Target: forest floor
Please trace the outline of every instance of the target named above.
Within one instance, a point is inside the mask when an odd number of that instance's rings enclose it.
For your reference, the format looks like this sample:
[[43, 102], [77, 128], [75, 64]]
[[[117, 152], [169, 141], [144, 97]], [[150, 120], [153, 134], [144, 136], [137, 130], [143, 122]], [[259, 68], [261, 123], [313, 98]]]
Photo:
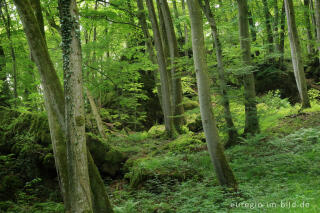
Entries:
[[218, 186], [206, 147], [203, 133], [188, 132], [172, 141], [161, 138], [161, 126], [155, 131], [140, 133], [135, 133], [125, 137], [117, 137], [110, 141], [125, 152], [129, 153], [130, 157], [125, 166], [126, 172], [125, 179], [107, 182], [109, 189], [111, 200], [117, 212], [137, 213], [144, 212], [177, 212], [181, 213], [200, 212], [300, 212], [320, 212], [320, 123], [320, 106], [315, 101], [310, 109], [299, 112], [298, 106], [289, 106], [279, 100], [264, 98], [258, 106], [262, 132], [258, 135], [241, 140], [240, 144], [225, 151], [238, 182], [239, 186], [239, 192], [233, 193]]
[[[312, 97], [312, 108], [301, 111], [298, 105], [290, 105], [288, 101], [280, 98], [277, 93], [270, 93], [259, 98], [258, 111], [262, 133], [240, 140], [239, 144], [225, 151], [227, 157], [238, 181], [239, 190], [235, 193], [219, 186], [207, 151], [204, 136], [199, 126], [199, 108], [196, 107], [186, 112], [188, 123], [193, 123], [197, 130], [193, 132], [185, 128], [185, 133], [176, 138], [170, 140], [164, 137], [164, 127], [160, 125], [154, 126], [147, 132], [138, 132], [127, 134], [120, 132], [109, 137], [108, 143], [128, 156], [127, 160], [118, 179], [112, 179], [104, 177], [109, 196], [116, 213], [182, 213], [201, 212], [205, 213], [218, 212], [311, 212], [320, 213], [320, 102]], [[50, 200], [46, 202], [39, 200], [38, 203], [31, 202], [28, 193], [22, 195], [7, 212], [34, 212], [38, 213], [63, 212], [63, 205], [59, 202]], [[241, 100], [237, 101], [232, 100], [231, 107], [235, 124], [240, 133], [243, 129], [244, 111]], [[223, 143], [226, 139], [225, 128], [223, 120], [223, 109], [217, 104], [214, 109]], [[1, 205], [12, 205], [12, 202], [5, 202]], [[35, 182], [35, 190], [39, 189]]]

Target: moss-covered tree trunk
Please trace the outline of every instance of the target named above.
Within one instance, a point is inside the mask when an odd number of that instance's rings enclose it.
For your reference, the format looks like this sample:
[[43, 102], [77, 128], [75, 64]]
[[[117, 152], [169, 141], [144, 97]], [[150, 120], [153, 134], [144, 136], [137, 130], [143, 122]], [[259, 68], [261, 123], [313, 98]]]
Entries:
[[251, 68], [251, 49], [249, 32], [248, 15], [248, 6], [246, 0], [237, 0], [238, 4], [239, 27], [240, 45], [242, 54], [243, 72], [244, 91], [245, 105], [245, 125], [244, 134], [255, 134], [259, 132], [259, 125], [257, 113], [256, 103], [255, 82], [253, 74]]
[[210, 7], [209, 0], [204, 0], [205, 4], [203, 6], [202, 1], [203, 0], [199, 0], [200, 5], [210, 25], [212, 38], [213, 38], [213, 47], [216, 51], [216, 55], [218, 66], [218, 72], [220, 92], [221, 92], [222, 104], [224, 108], [224, 115], [228, 130], [228, 140], [225, 146], [225, 147], [229, 147], [235, 144], [238, 140], [238, 134], [233, 122], [232, 115], [230, 109], [230, 104], [227, 89], [225, 77], [225, 72], [224, 68], [222, 52], [222, 48], [214, 16]]
[[197, 83], [199, 95], [200, 109], [203, 127], [207, 143], [208, 150], [219, 182], [222, 186], [226, 186], [237, 190], [237, 185], [236, 180], [224, 154], [223, 148], [220, 142], [218, 131], [212, 109], [212, 104], [210, 94], [210, 89], [208, 73], [208, 69], [206, 61], [206, 57], [204, 41], [203, 27], [202, 16], [200, 6], [198, 0], [187, 0], [187, 1], [191, 23], [192, 41], [192, 45], [194, 62], [197, 80]]
[[70, 198], [71, 212], [93, 212], [92, 193], [90, 188], [90, 184], [88, 168], [87, 150], [85, 134], [85, 124], [83, 95], [82, 78], [82, 57], [80, 39], [80, 30], [78, 10], [75, 0], [59, 0], [59, 6], [61, 25], [62, 46], [63, 54], [64, 88], [65, 102], [66, 144], [67, 142], [67, 158]]
[[[65, 137], [65, 106], [63, 90], [49, 55], [47, 46], [43, 36], [41, 36], [41, 32], [29, 0], [14, 0], [15, 5], [21, 19], [28, 42], [30, 50], [31, 51], [35, 62], [38, 68], [43, 89], [46, 109], [47, 110], [51, 137], [60, 187], [64, 202], [66, 211], [71, 211], [70, 206], [70, 198], [67, 162], [67, 151]], [[88, 163], [90, 175], [90, 184], [93, 195], [94, 213], [102, 212], [113, 212], [104, 187], [101, 177], [91, 157], [88, 157]], [[92, 155], [87, 151], [88, 156]]]
[[184, 123], [184, 109], [182, 101], [183, 101], [183, 96], [181, 80], [181, 70], [179, 70], [177, 64], [177, 60], [179, 57], [179, 53], [178, 44], [171, 15], [167, 1], [168, 0], [160, 0], [160, 5], [163, 16], [164, 23], [169, 46], [170, 58], [171, 71], [172, 89], [172, 102], [174, 113], [173, 111], [174, 117], [174, 123], [177, 130], [181, 131], [181, 128]]
[[154, 35], [154, 40], [157, 53], [157, 57], [159, 68], [160, 73], [161, 89], [162, 97], [163, 111], [166, 131], [170, 137], [174, 135], [175, 133], [175, 129], [172, 116], [173, 115], [170, 95], [169, 86], [169, 80], [168, 76], [165, 56], [161, 38], [161, 36], [155, 11], [153, 1], [151, 0], [146, 0], [147, 5]]
[[299, 93], [302, 104], [302, 108], [306, 108], [310, 107], [310, 103], [307, 91], [307, 87], [304, 70], [303, 66], [302, 55], [298, 33], [296, 25], [294, 9], [292, 0], [285, 0], [285, 7], [287, 19], [288, 28], [288, 32], [291, 50], [292, 63], [293, 65], [294, 73]]

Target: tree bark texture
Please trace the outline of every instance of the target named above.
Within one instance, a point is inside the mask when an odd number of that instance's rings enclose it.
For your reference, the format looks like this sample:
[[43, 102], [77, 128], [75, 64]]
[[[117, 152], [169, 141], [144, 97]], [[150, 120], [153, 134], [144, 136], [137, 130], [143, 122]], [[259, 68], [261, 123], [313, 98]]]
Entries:
[[166, 130], [169, 136], [173, 136], [175, 133], [175, 129], [172, 116], [173, 115], [169, 88], [169, 81], [167, 71], [166, 60], [163, 47], [162, 42], [161, 36], [158, 23], [155, 12], [154, 5], [152, 0], [146, 0], [147, 6], [148, 7], [149, 15], [152, 26], [154, 36], [154, 40], [157, 53], [157, 58], [160, 72], [160, 76], [162, 95], [163, 110], [165, 125]]
[[295, 16], [293, 4], [292, 0], [285, 0], [285, 7], [287, 19], [288, 31], [289, 38], [291, 50], [292, 63], [293, 65], [294, 73], [299, 93], [302, 104], [302, 108], [306, 108], [310, 107], [309, 97], [308, 97], [306, 80], [303, 66], [303, 62], [301, 54], [301, 50], [299, 38], [295, 20]]
[[242, 53], [242, 60], [244, 68], [244, 73], [243, 77], [244, 85], [245, 110], [245, 125], [244, 134], [255, 134], [259, 132], [259, 125], [257, 113], [256, 102], [255, 84], [251, 66], [251, 55], [250, 38], [249, 34], [248, 13], [248, 8], [246, 0], [237, 0], [238, 4], [239, 26], [240, 45]]
[[218, 71], [219, 83], [220, 91], [222, 99], [222, 104], [224, 108], [224, 115], [228, 130], [228, 140], [225, 146], [225, 147], [229, 147], [233, 145], [237, 142], [239, 136], [233, 122], [232, 116], [230, 108], [230, 104], [228, 95], [227, 91], [227, 87], [225, 77], [225, 73], [223, 61], [222, 50], [221, 42], [220, 41], [218, 32], [215, 19], [211, 9], [210, 6], [209, 0], [204, 0], [205, 4], [203, 6], [202, 1], [203, 0], [199, 0], [200, 5], [210, 25], [211, 30], [211, 34], [214, 42], [213, 47], [216, 51], [216, 55], [218, 66]]
[[200, 108], [202, 123], [207, 143], [208, 150], [219, 182], [222, 186], [226, 186], [235, 189], [237, 188], [237, 184], [235, 178], [231, 169], [229, 166], [225, 157], [222, 145], [220, 144], [218, 131], [215, 119], [212, 110], [212, 104], [210, 94], [208, 71], [206, 60], [206, 55], [205, 50], [203, 29], [202, 16], [201, 11], [198, 0], [187, 0], [187, 1], [191, 23], [192, 41], [193, 55], [199, 96]]

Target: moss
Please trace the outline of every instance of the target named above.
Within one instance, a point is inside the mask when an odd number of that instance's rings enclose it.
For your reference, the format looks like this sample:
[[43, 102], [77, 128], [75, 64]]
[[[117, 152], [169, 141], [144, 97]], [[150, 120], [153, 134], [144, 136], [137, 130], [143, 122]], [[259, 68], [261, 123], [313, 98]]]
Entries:
[[165, 134], [165, 126], [163, 125], [157, 125], [153, 126], [149, 129], [148, 134], [153, 137], [160, 137], [160, 136]]
[[197, 101], [191, 100], [187, 98], [186, 97], [183, 101], [183, 105], [185, 110], [191, 110], [196, 108], [199, 107], [199, 103]]
[[148, 157], [137, 159], [133, 161], [128, 161], [126, 167], [130, 167], [129, 172], [125, 174], [125, 178], [129, 180], [131, 187], [137, 188], [142, 187], [146, 187], [152, 190], [158, 185], [154, 182], [161, 183], [171, 183], [177, 181], [184, 181], [188, 179], [195, 178], [203, 178], [197, 173], [196, 169], [191, 166], [191, 164], [185, 161], [182, 156], [160, 156], [150, 158]]
[[102, 173], [106, 174], [113, 177], [120, 173], [124, 163], [126, 161], [127, 157], [121, 152], [115, 148], [111, 147], [102, 139], [98, 137], [93, 134], [88, 133], [87, 136], [87, 144], [94, 161]]
[[188, 121], [187, 126], [190, 131], [194, 132], [198, 132], [202, 130], [203, 129], [202, 124], [201, 117], [202, 116], [198, 115]]
[[188, 135], [181, 135], [180, 137], [173, 141], [168, 144], [167, 147], [170, 151], [170, 152], [177, 153], [187, 153], [200, 151], [206, 149], [206, 144], [202, 141], [195, 137], [191, 134], [186, 134]]
[[85, 120], [83, 116], [77, 116], [75, 119], [77, 127], [78, 126], [83, 126], [85, 122]]

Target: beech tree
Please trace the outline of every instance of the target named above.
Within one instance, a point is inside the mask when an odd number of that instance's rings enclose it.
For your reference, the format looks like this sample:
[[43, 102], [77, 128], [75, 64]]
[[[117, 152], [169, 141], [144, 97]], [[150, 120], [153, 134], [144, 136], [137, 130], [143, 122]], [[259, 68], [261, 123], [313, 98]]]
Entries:
[[184, 122], [184, 113], [183, 102], [182, 104], [183, 98], [181, 80], [181, 70], [177, 66], [176, 61], [179, 57], [179, 53], [178, 44], [171, 15], [167, 1], [168, 0], [159, 0], [160, 7], [163, 17], [165, 29], [168, 41], [169, 46], [170, 58], [171, 71], [172, 89], [172, 103], [174, 111], [174, 120], [175, 126], [180, 132], [182, 126]]
[[248, 6], [246, 0], [237, 0], [238, 4], [239, 26], [240, 45], [242, 53], [242, 60], [244, 72], [243, 77], [244, 86], [245, 110], [245, 125], [244, 134], [255, 134], [260, 131], [257, 113], [256, 103], [255, 82], [254, 77], [252, 72], [251, 61], [251, 49], [249, 32], [248, 15]]
[[189, 10], [189, 14], [191, 22], [192, 42], [193, 56], [195, 69], [197, 80], [197, 84], [199, 95], [200, 109], [202, 121], [202, 125], [204, 130], [208, 149], [218, 180], [221, 185], [230, 187], [236, 190], [237, 188], [237, 183], [232, 171], [227, 162], [220, 140], [216, 123], [215, 118], [212, 111], [212, 106], [210, 94], [210, 89], [208, 73], [208, 69], [206, 61], [206, 57], [204, 41], [203, 27], [201, 9], [198, 0], [187, 0]]
[[301, 54], [301, 50], [299, 37], [296, 25], [294, 9], [292, 0], [285, 0], [285, 7], [287, 19], [288, 30], [288, 34], [290, 43], [291, 51], [292, 62], [296, 81], [300, 97], [302, 104], [302, 108], [306, 108], [311, 107], [307, 91], [307, 87], [305, 75], [304, 71], [302, 58]]
[[87, 150], [85, 134], [85, 123], [82, 80], [82, 57], [80, 39], [80, 31], [78, 10], [75, 0], [65, 1], [67, 0], [59, 0], [59, 6], [61, 27], [63, 58], [65, 105], [66, 142], [67, 146], [67, 158], [69, 186], [70, 192], [74, 192], [70, 198], [71, 212], [93, 212], [93, 205], [92, 201], [88, 169]]
[[225, 147], [228, 147], [235, 144], [237, 141], [239, 136], [233, 122], [232, 115], [230, 109], [229, 96], [228, 98], [227, 87], [225, 77], [225, 73], [222, 55], [222, 48], [219, 37], [215, 19], [210, 7], [209, 1], [208, 0], [204, 0], [205, 4], [205, 5], [202, 4], [202, 0], [199, 0], [200, 5], [209, 23], [210, 23], [211, 33], [214, 43], [213, 42], [213, 47], [216, 51], [216, 56], [218, 64], [218, 68], [219, 84], [222, 100], [222, 104], [224, 108], [224, 115], [228, 130], [228, 135], [229, 137]]
[[152, 0], [146, 0], [148, 10], [154, 36], [155, 47], [156, 49], [157, 55], [157, 59], [159, 67], [160, 74], [161, 88], [162, 100], [163, 110], [165, 125], [166, 130], [169, 136], [173, 136], [175, 133], [175, 129], [172, 116], [173, 115], [169, 86], [169, 80], [167, 72], [166, 60], [164, 51], [160, 32], [158, 22], [157, 20], [153, 2]]
[[[47, 45], [42, 34], [37, 20], [29, 0], [14, 0], [15, 5], [19, 13], [33, 58], [38, 68], [41, 80], [41, 84], [43, 88], [45, 104], [48, 116], [51, 138], [57, 172], [59, 177], [59, 183], [65, 206], [66, 212], [74, 212], [79, 208], [71, 205], [78, 201], [71, 201], [72, 196], [77, 197], [78, 191], [73, 191], [71, 190], [69, 177], [75, 174], [69, 174], [68, 155], [71, 151], [67, 151], [66, 138], [67, 133], [65, 109], [65, 100], [61, 84], [55, 70], [49, 54]], [[104, 188], [104, 184], [89, 152], [87, 150], [87, 155], [90, 186], [90, 191], [92, 194], [92, 200], [87, 202], [91, 202], [93, 212], [113, 212], [111, 206]], [[81, 124], [83, 120], [74, 118], [73, 122], [77, 122]], [[87, 185], [89, 183], [83, 183]]]

